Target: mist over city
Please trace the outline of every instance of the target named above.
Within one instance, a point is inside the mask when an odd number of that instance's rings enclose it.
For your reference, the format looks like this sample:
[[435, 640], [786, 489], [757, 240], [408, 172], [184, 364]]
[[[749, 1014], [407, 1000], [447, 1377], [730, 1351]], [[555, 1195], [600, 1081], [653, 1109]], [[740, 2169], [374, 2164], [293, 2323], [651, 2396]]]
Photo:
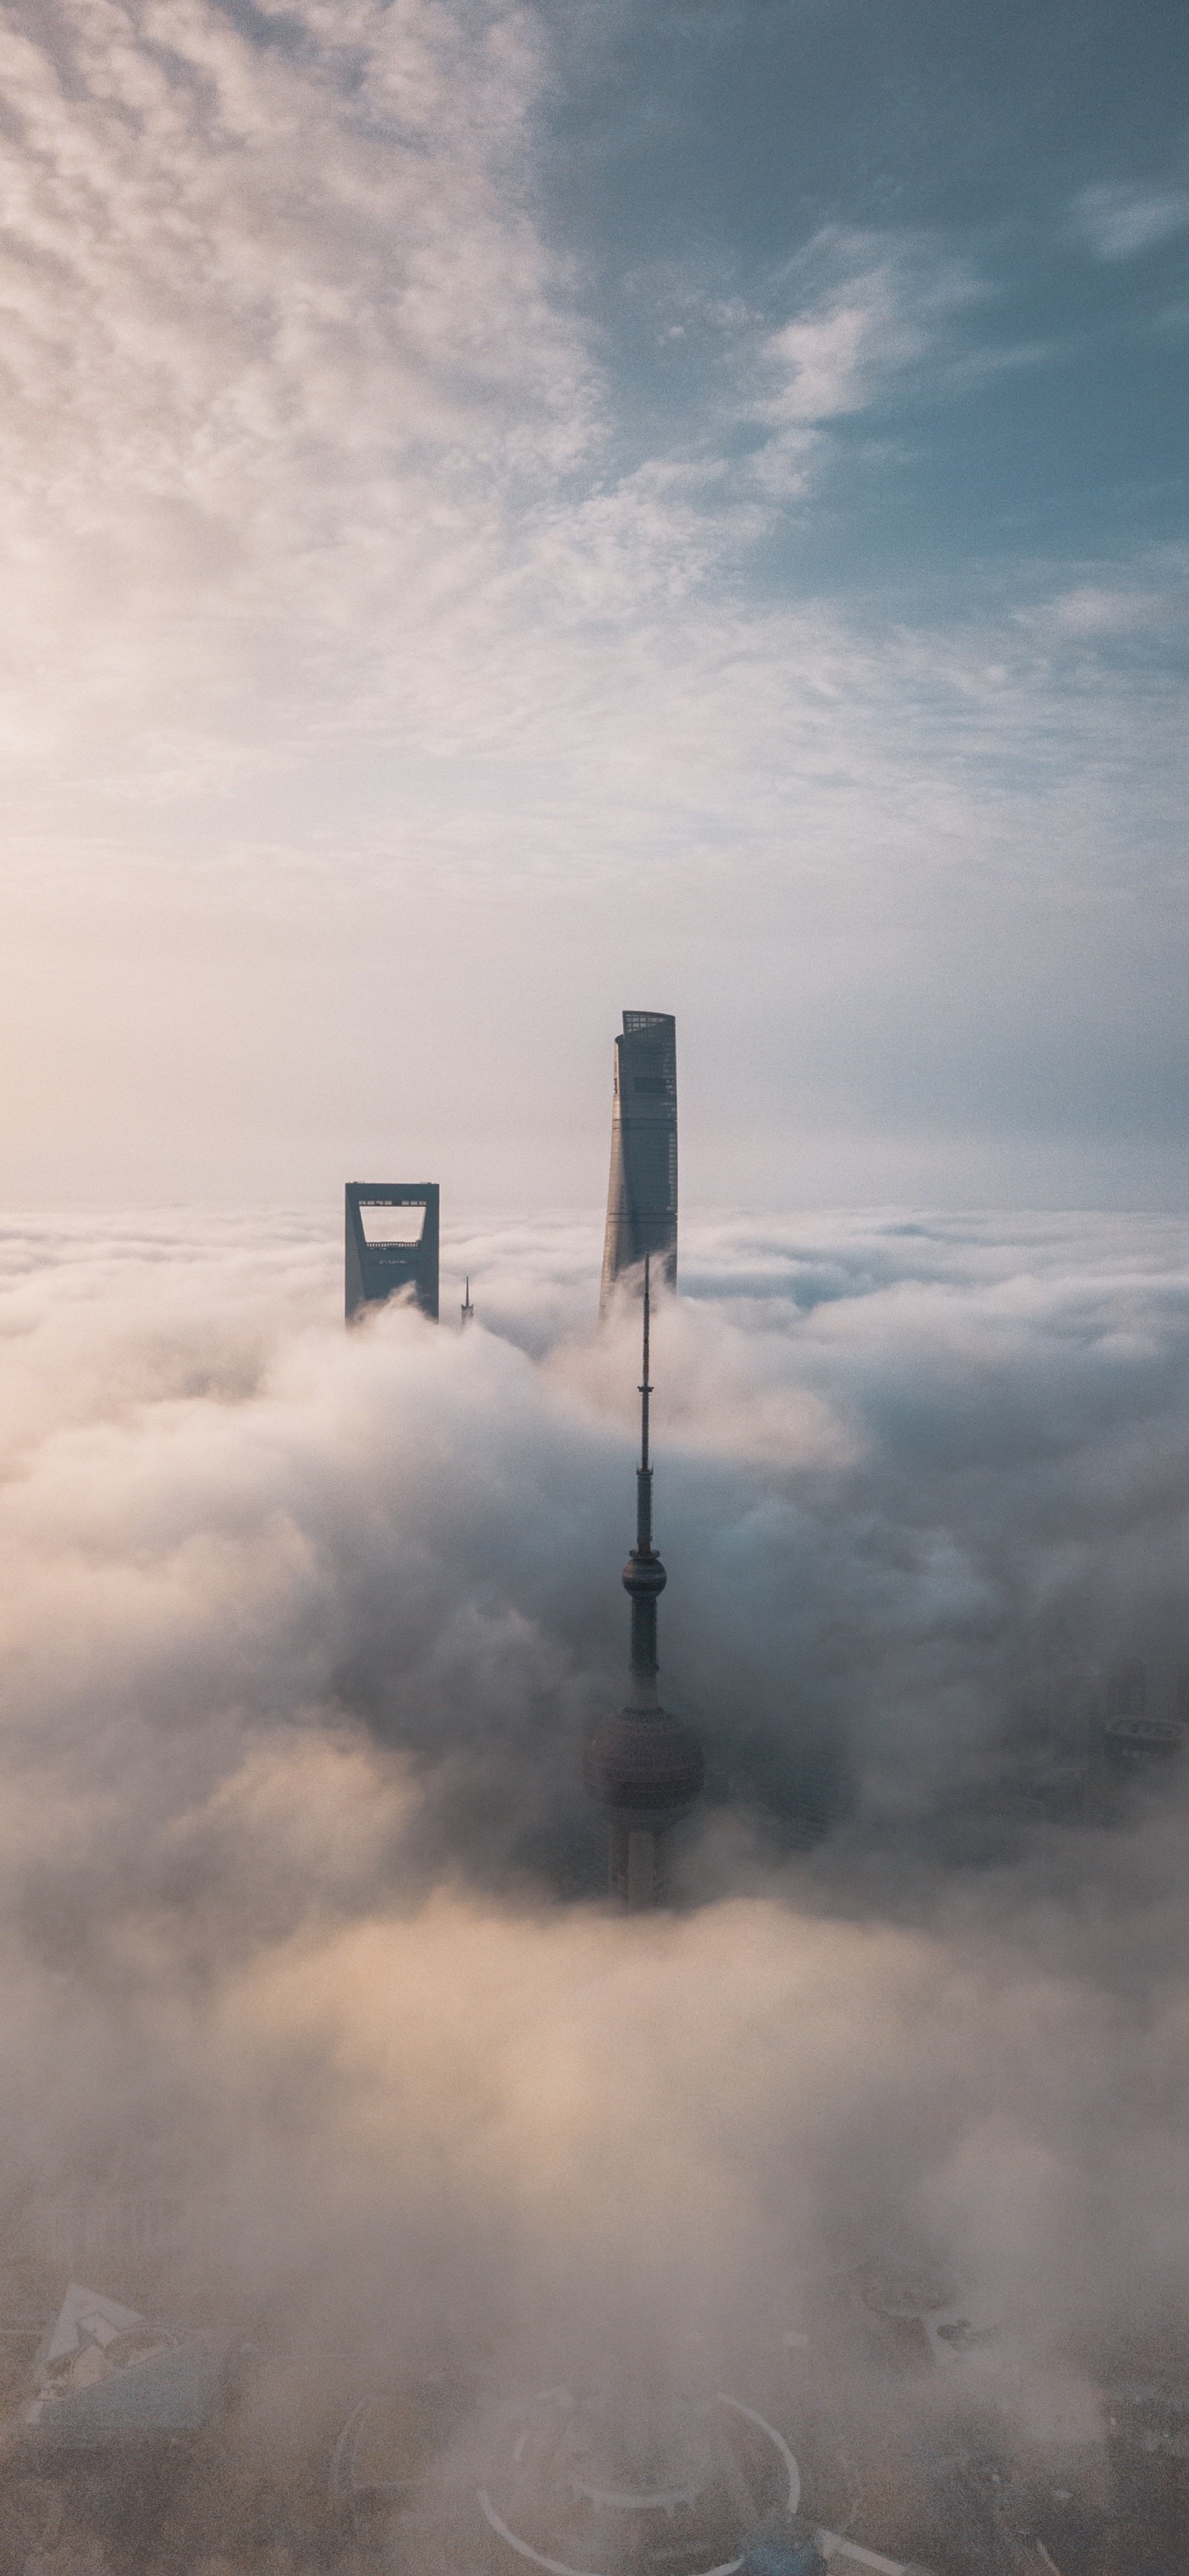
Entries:
[[[442, 1322], [395, 1302], [343, 1334], [339, 1246], [314, 1219], [127, 1214], [106, 1225], [34, 1218], [5, 1231], [4, 2129], [9, 2311], [62, 2257], [101, 2293], [236, 2340], [246, 2387], [219, 2443], [233, 2502], [214, 2538], [181, 2474], [92, 2507], [94, 2564], [387, 2566], [417, 2541], [362, 2542], [321, 2493], [340, 2424], [360, 2399], [451, 2371], [468, 2393], [451, 2456], [509, 2396], [647, 2366], [667, 2388], [735, 2387], [798, 2416], [807, 2336], [817, 2408], [879, 2410], [903, 2469], [943, 2440], [1053, 2452], [1055, 2485], [1101, 2473], [1111, 2383], [1180, 2362], [1188, 2259], [1183, 2116], [1186, 1784], [1178, 1766], [1094, 1774], [1109, 1673], [1146, 1657], [1151, 1708], [1177, 1709], [1189, 1395], [1189, 1242], [1171, 1219], [962, 1220], [891, 1214], [689, 1224], [679, 1295], [655, 1319], [656, 1525], [670, 1569], [660, 1656], [665, 1698], [703, 1731], [708, 1788], [680, 1838], [669, 1905], [644, 1916], [607, 1908], [599, 1823], [580, 1781], [582, 1731], [624, 1690], [620, 1561], [631, 1526], [638, 1307], [596, 1323], [597, 1226], [571, 1220], [444, 1235]], [[881, 2265], [974, 2323], [951, 2372], [867, 2349], [859, 2284]], [[905, 2512], [884, 2457], [867, 2475], [856, 2536], [886, 2555]], [[1015, 2564], [959, 2526], [943, 2565]], [[446, 1302], [469, 1268], [477, 1317], [463, 1332]], [[44, 2459], [13, 2490], [44, 2502]], [[8, 2343], [12, 2396], [32, 2353]]]
[[1189, 1337], [1185, 619], [1189, 20], [1162, 0], [229, 0], [10, 0], [0, 14], [0, 953], [0, 2576], [1183, 2576], [1189, 2561]]

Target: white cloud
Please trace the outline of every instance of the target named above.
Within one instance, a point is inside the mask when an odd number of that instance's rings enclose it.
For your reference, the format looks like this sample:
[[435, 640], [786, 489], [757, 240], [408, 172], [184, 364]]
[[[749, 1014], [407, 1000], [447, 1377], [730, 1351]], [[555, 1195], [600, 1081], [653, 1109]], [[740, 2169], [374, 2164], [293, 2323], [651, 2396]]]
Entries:
[[[655, 1423], [664, 1687], [714, 1729], [741, 1786], [685, 1854], [689, 1909], [640, 1924], [549, 1892], [580, 1838], [579, 1724], [617, 1686], [627, 1616], [617, 1574], [631, 1517], [636, 1328], [591, 1343], [598, 1242], [562, 1227], [453, 1239], [450, 1259], [475, 1266], [481, 1322], [466, 1336], [394, 1314], [347, 1338], [336, 1313], [337, 1250], [306, 1224], [126, 1216], [120, 1223], [10, 1226], [1, 1243], [4, 1728], [0, 1731], [0, 2046], [8, 2228], [34, 2203], [154, 2187], [216, 2205], [202, 2291], [236, 2322], [265, 2300], [288, 2458], [302, 2430], [300, 2354], [314, 2354], [318, 2428], [362, 2350], [427, 2369], [481, 2347], [485, 2379], [591, 2350], [647, 2309], [659, 2354], [761, 2354], [788, 2326], [806, 2279], [848, 2285], [859, 2258], [914, 2241], [993, 2305], [1003, 2339], [975, 2386], [1023, 2430], [1055, 2411], [1085, 2342], [1139, 2322], [1189, 2278], [1184, 2139], [1168, 2129], [1168, 2075], [1185, 2015], [1184, 1791], [1174, 1772], [1103, 1825], [1004, 1808], [1002, 1727], [1078, 1726], [1115, 1648], [1146, 1652], [1166, 1694], [1182, 1647], [1189, 1249], [1184, 1223], [876, 1217], [704, 1227], [682, 1245], [693, 1298], [657, 1319]], [[743, 1811], [779, 1813], [799, 1728], [822, 1711], [855, 1745], [860, 1807], [816, 1853], [782, 1857]], [[552, 1351], [542, 1364], [484, 1328], [495, 1316]], [[871, 2404], [865, 2349], [850, 2394]], [[830, 2400], [848, 2403], [845, 2347]]]
[[5, 449], [10, 677], [37, 655], [57, 661], [60, 688], [88, 684], [131, 718], [173, 668], [219, 699], [335, 635], [400, 592], [426, 595], [468, 581], [493, 548], [507, 481], [553, 472], [581, 440], [582, 361], [520, 179], [539, 69], [537, 40], [522, 10], [429, 0], [393, 12], [370, 0], [337, 12], [307, 7], [236, 23], [204, 0], [99, 0], [88, 10], [9, 11], [0, 51], [0, 83], [9, 119], [4, 160]]
[[1047, 612], [1057, 629], [1088, 641], [1162, 636], [1186, 617], [1186, 603], [1172, 580], [1163, 586], [1146, 588], [1088, 582], [1077, 584], [1054, 600]]
[[827, 229], [817, 236], [794, 266], [793, 285], [798, 307], [789, 321], [765, 338], [760, 358], [777, 383], [762, 408], [780, 422], [818, 423], [867, 409], [895, 381], [936, 356], [955, 320], [986, 292], [968, 271], [937, 246], [914, 236], [884, 238]]
[[1083, 190], [1074, 201], [1070, 220], [1075, 234], [1102, 260], [1114, 262], [1127, 259], [1189, 230], [1189, 192], [1177, 185], [1153, 186], [1149, 183], [1102, 183]]

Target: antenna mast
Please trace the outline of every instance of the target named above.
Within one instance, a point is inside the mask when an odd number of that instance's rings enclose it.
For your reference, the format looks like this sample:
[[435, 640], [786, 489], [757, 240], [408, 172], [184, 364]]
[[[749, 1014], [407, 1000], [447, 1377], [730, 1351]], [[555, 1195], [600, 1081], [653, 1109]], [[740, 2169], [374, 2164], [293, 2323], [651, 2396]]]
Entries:
[[670, 1828], [691, 1811], [703, 1786], [704, 1757], [694, 1728], [662, 1709], [657, 1692], [657, 1611], [667, 1574], [652, 1539], [652, 1472], [649, 1449], [651, 1283], [649, 1255], [644, 1258], [640, 1458], [637, 1473], [637, 1538], [621, 1576], [630, 1601], [630, 1680], [628, 1700], [619, 1712], [600, 1721], [587, 1739], [583, 1763], [586, 1785], [608, 1818], [611, 1893], [633, 1909], [663, 1902], [666, 1880], [665, 1852]]
[[636, 1549], [638, 1554], [652, 1555], [652, 1472], [649, 1459], [649, 1398], [653, 1390], [650, 1379], [650, 1256], [646, 1254], [644, 1268], [643, 1313], [643, 1355], [642, 1378], [639, 1389], [641, 1396], [641, 1454], [637, 1477], [637, 1532]]

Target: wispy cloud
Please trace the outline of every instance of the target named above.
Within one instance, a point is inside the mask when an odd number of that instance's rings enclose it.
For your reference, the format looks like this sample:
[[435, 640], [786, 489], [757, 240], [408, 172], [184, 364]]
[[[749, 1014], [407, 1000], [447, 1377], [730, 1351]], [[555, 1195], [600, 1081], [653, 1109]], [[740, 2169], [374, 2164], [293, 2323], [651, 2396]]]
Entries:
[[1101, 183], [1084, 189], [1074, 200], [1070, 219], [1074, 234], [1105, 262], [1123, 261], [1174, 238], [1189, 229], [1189, 191], [1184, 186], [1137, 183]]
[[984, 299], [989, 290], [943, 246], [915, 237], [880, 238], [831, 229], [822, 232], [799, 259], [790, 279], [792, 317], [764, 339], [760, 360], [776, 380], [766, 402], [772, 417], [780, 421], [816, 423], [863, 411], [895, 382], [934, 356], [958, 317]]
[[[122, 1105], [80, 1151], [85, 1168], [156, 1123], [158, 1090], [132, 1075], [137, 1040], [171, 1050], [190, 1006], [183, 995], [166, 1030], [150, 954], [186, 953], [195, 1049], [245, 962], [230, 920], [277, 926], [225, 1043], [275, 1047], [278, 1101], [315, 1079], [305, 1040], [281, 1036], [279, 995], [350, 949], [349, 903], [366, 895], [425, 953], [437, 890], [542, 888], [588, 909], [580, 936], [506, 921], [439, 967], [464, 1015], [545, 936], [557, 976], [578, 975], [593, 914], [645, 866], [670, 889], [665, 942], [696, 918], [716, 954], [741, 916], [792, 981], [776, 1021], [799, 1018], [794, 988], [885, 902], [925, 920], [932, 882], [1004, 888], [999, 950], [1014, 955], [1017, 882], [1129, 902], [1179, 866], [1182, 759], [1172, 553], [1146, 541], [1074, 544], [1007, 490], [990, 508], [994, 563], [977, 560], [964, 441], [1003, 385], [1027, 418], [1026, 374], [1051, 353], [1043, 329], [1014, 330], [1001, 253], [986, 232], [798, 214], [800, 249], [645, 264], [625, 361], [610, 290], [578, 222], [564, 221], [542, 137], [565, 47], [548, 15], [512, 0], [219, 7], [211, 0], [98, 0], [85, 11], [18, 0], [0, 34], [3, 169], [0, 706], [5, 788], [7, 933], [22, 958], [8, 1128], [35, 1168], [75, 1130], [60, 1088], [81, 1057], [108, 1066]], [[949, 519], [934, 525], [927, 471], [936, 456]], [[234, 1155], [250, 1130], [238, 1113], [211, 1157]], [[62, 921], [79, 946], [68, 999]]]
[[83, 14], [53, 7], [9, 11], [0, 51], [0, 80], [8, 118], [1, 290], [6, 308], [4, 442], [11, 676], [19, 671], [18, 635], [58, 657], [61, 682], [118, 675], [126, 709], [175, 655], [194, 681], [215, 658], [281, 664], [301, 634], [308, 650], [393, 595], [464, 583], [490, 544], [508, 486], [559, 469], [584, 439], [584, 363], [520, 178], [540, 64], [533, 24], [515, 7], [309, 8], [230, 15], [182, 0], [103, 0]]

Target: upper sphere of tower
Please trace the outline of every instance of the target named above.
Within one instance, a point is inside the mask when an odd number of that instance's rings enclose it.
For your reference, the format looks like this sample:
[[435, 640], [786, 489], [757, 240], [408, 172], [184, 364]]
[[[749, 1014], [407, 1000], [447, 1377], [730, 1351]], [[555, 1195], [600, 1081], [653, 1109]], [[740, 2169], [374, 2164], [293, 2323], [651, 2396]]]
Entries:
[[692, 1726], [662, 1709], [640, 1713], [628, 1707], [597, 1722], [585, 1744], [583, 1767], [586, 1788], [608, 1814], [626, 1823], [659, 1826], [674, 1823], [695, 1805], [703, 1785], [705, 1764], [701, 1744]]
[[656, 1551], [632, 1550], [623, 1569], [622, 1580], [625, 1589], [635, 1598], [657, 1598], [667, 1585], [667, 1573]]

